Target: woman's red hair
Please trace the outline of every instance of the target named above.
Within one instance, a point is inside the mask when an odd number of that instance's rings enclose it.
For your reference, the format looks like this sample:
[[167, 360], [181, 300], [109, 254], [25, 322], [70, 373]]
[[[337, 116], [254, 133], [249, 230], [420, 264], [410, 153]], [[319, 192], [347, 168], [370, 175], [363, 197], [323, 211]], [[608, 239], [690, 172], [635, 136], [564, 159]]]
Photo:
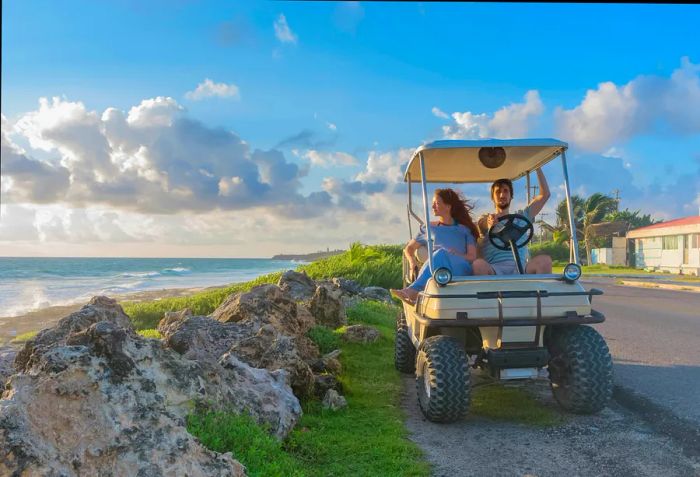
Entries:
[[473, 207], [464, 197], [462, 193], [449, 188], [443, 189], [436, 189], [435, 194], [446, 204], [451, 206], [451, 215], [456, 222], [465, 226], [470, 230], [476, 241], [480, 236], [479, 230], [472, 220], [470, 213]]

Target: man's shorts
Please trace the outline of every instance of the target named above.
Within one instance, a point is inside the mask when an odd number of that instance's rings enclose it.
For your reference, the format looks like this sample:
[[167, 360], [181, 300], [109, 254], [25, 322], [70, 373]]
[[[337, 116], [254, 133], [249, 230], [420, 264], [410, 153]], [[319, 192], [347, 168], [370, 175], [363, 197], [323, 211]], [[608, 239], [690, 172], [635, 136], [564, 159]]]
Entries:
[[493, 270], [496, 275], [508, 275], [519, 274], [516, 262], [513, 260], [509, 261], [503, 261], [489, 264]]

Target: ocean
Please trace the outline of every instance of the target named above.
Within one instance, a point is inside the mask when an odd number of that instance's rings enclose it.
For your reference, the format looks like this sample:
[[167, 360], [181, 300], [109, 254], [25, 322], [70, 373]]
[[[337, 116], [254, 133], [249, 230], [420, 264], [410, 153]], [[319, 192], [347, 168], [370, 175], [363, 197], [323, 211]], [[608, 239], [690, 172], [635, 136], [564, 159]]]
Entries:
[[0, 257], [0, 316], [5, 317], [22, 315], [27, 312], [51, 306], [64, 305], [86, 301], [93, 296], [102, 294], [106, 295], [121, 294], [152, 290], [214, 286], [247, 281], [267, 273], [294, 268], [300, 263], [293, 261], [265, 259], [210, 259], [188, 258], [18, 258]]

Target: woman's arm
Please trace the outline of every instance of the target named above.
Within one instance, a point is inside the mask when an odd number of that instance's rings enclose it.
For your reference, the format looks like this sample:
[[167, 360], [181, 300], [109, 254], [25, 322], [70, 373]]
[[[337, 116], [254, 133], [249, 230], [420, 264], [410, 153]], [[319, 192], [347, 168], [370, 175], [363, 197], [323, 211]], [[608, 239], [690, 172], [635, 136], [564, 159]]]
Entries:
[[414, 239], [411, 239], [406, 246], [403, 251], [404, 255], [407, 259], [409, 263], [412, 268], [416, 266], [415, 252], [420, 248], [421, 244]]
[[472, 262], [477, 258], [477, 249], [475, 245], [471, 243], [470, 242], [467, 246], [466, 260], [471, 263]]

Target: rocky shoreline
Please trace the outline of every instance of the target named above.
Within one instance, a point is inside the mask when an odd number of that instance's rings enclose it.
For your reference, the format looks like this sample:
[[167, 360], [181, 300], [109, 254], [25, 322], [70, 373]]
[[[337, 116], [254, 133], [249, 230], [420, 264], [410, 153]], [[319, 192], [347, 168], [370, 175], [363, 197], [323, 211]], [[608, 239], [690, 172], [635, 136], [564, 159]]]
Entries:
[[[346, 324], [345, 307], [365, 298], [392, 301], [386, 289], [362, 286], [340, 278], [316, 283], [307, 276], [290, 270], [284, 273], [278, 284], [261, 285], [245, 293], [233, 293], [209, 316], [195, 316], [189, 310], [167, 313], [157, 326], [163, 340], [145, 338], [136, 333], [128, 316], [114, 299], [99, 296], [28, 341], [21, 350], [0, 355], [0, 381], [5, 389], [0, 400], [0, 475], [169, 475], [176, 473], [190, 475], [245, 475], [245, 468], [228, 453], [222, 454], [207, 450], [185, 428], [185, 416], [197, 409], [221, 410], [247, 413], [281, 440], [293, 429], [301, 416], [300, 399], [321, 398], [326, 407], [337, 409], [346, 405], [336, 375], [340, 372], [339, 349], [323, 356], [306, 334], [314, 325], [335, 329]], [[343, 339], [367, 343], [378, 337], [375, 329], [357, 325], [349, 328]]]

